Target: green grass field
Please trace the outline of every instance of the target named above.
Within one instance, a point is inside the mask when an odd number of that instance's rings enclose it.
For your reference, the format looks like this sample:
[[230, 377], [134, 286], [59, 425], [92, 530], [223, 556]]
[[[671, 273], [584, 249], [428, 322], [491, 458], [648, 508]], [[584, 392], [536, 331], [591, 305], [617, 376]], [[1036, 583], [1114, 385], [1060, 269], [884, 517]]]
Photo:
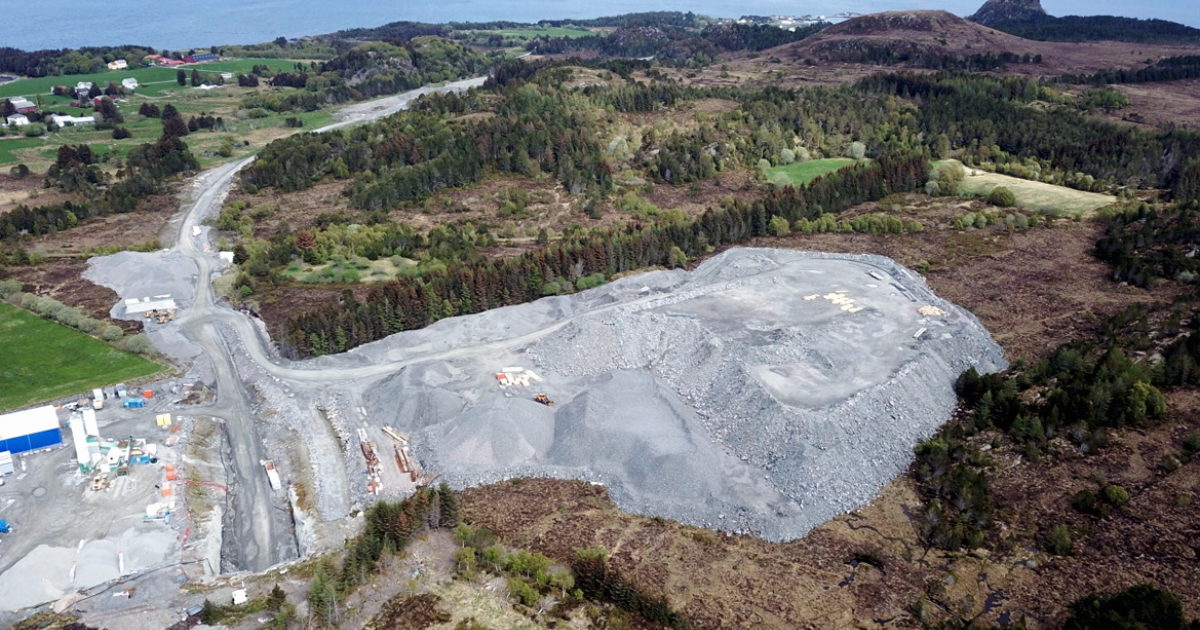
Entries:
[[218, 72], [249, 73], [255, 65], [265, 65], [276, 71], [291, 71], [294, 67], [296, 61], [285, 59], [261, 58], [241, 58], [193, 64], [181, 66], [189, 71], [192, 67], [204, 72]]
[[577, 38], [596, 34], [589, 30], [581, 28], [555, 27], [524, 27], [522, 28], [470, 31], [476, 33], [501, 35], [503, 37], [522, 40], [527, 40], [542, 36], [558, 38], [563, 37]]
[[[966, 168], [966, 175], [959, 186], [959, 195], [985, 197], [997, 186], [1004, 186], [1013, 192], [1017, 206], [1051, 216], [1086, 216], [1100, 208], [1116, 202], [1117, 198], [1111, 195], [1077, 190], [1063, 186], [1034, 181], [976, 169]], [[934, 165], [948, 163], [944, 161]]]
[[0, 337], [4, 343], [4, 360], [0, 362], [0, 411], [58, 399], [74, 394], [82, 395], [97, 387], [153, 374], [163, 369], [162, 365], [120, 350], [78, 331], [44, 319], [5, 303], [0, 303]]
[[10, 137], [0, 138], [0, 164], [16, 163], [20, 161], [16, 152], [25, 149], [29, 149], [33, 147], [38, 147], [49, 144], [44, 139], [40, 138]]
[[777, 174], [782, 173], [786, 175], [793, 186], [801, 186], [821, 176], [834, 172], [852, 164], [854, 160], [847, 158], [826, 158], [792, 163], [792, 164], [773, 167], [768, 171], [768, 178], [773, 180]]
[[[141, 85], [136, 93], [148, 96], [157, 96], [181, 89], [176, 80], [177, 68], [159, 67], [141, 67], [132, 69], [89, 74], [56, 76], [21, 79], [0, 85], [0, 98], [24, 96], [33, 100], [34, 96], [41, 95], [45, 104], [66, 102], [70, 99], [50, 96], [54, 85], [74, 85], [81, 81], [92, 81], [103, 88], [110, 81], [118, 83], [124, 78], [135, 77]], [[193, 68], [206, 72], [247, 72], [256, 64], [266, 65], [276, 70], [290, 70], [295, 65], [292, 60], [245, 58], [179, 66], [189, 74]]]

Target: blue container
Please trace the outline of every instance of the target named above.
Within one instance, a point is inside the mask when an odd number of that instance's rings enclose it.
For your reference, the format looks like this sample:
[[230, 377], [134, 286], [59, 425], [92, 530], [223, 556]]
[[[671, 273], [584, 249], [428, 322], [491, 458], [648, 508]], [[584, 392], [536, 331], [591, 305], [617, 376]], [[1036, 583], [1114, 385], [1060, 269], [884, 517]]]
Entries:
[[10, 533], [11, 529], [6, 520], [0, 519], [0, 533]]
[[151, 458], [147, 455], [138, 455], [140, 456], [135, 456], [130, 459], [130, 464], [147, 464], [151, 463]]
[[125, 398], [123, 404], [124, 408], [145, 408], [145, 403], [144, 399], [140, 398]]

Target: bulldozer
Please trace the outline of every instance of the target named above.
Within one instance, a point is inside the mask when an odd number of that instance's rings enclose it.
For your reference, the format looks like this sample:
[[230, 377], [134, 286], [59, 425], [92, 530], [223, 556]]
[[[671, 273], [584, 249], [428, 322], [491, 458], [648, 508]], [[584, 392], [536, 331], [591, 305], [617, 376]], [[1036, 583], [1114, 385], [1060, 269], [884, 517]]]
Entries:
[[546, 393], [537, 393], [533, 398], [534, 401], [550, 407], [554, 407], [555, 402], [548, 397]]

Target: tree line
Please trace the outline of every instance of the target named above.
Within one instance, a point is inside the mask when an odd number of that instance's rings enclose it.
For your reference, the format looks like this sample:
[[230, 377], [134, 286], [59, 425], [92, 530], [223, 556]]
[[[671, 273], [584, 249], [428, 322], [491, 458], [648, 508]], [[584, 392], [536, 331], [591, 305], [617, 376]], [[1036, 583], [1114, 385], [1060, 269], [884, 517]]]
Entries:
[[932, 75], [895, 73], [874, 75], [858, 83], [864, 89], [921, 101], [917, 116], [920, 129], [929, 135], [946, 134], [953, 146], [984, 148], [994, 145], [1006, 153], [1039, 158], [1064, 171], [1079, 171], [1124, 184], [1170, 187], [1179, 177], [1188, 158], [1200, 153], [1200, 133], [1177, 129], [1148, 131], [1094, 119], [1077, 110], [1063, 107], [1039, 108], [1028, 105], [1042, 94], [1042, 85], [1033, 78], [1012, 78], [998, 79], [951, 73]]
[[543, 285], [560, 278], [573, 281], [592, 274], [610, 275], [650, 266], [678, 266], [689, 257], [703, 254], [708, 248], [741, 242], [753, 237], [768, 235], [771, 218], [779, 216], [790, 222], [803, 218], [817, 219], [824, 212], [839, 210], [895, 192], [917, 190], [927, 178], [929, 166], [927, 154], [885, 155], [875, 162], [860, 164], [812, 181], [807, 187], [774, 190], [751, 202], [736, 201], [722, 208], [708, 211], [696, 218], [649, 226], [635, 224], [595, 231], [580, 238], [559, 242], [514, 258], [476, 261], [419, 277], [407, 277], [372, 287], [361, 302], [350, 291], [319, 307], [286, 319], [273, 331], [283, 353], [290, 357], [304, 357], [340, 352], [400, 331], [423, 327], [439, 319], [532, 300], [542, 296]]
[[1200, 277], [1200, 262], [1195, 259], [1195, 248], [1200, 236], [1200, 202], [1193, 201], [1157, 207], [1142, 203], [1106, 218], [1105, 234], [1098, 241], [1095, 248], [1096, 256], [1112, 265], [1112, 279], [1143, 287], [1150, 286], [1154, 281], [1162, 279], [1192, 282]]
[[[362, 43], [330, 59], [296, 71], [275, 73], [269, 80], [272, 86], [297, 88], [295, 91], [263, 91], [248, 95], [242, 105], [247, 108], [261, 108], [279, 112], [299, 110], [312, 111], [328, 105], [365, 99], [415, 88], [426, 84], [459, 79], [484, 73], [492, 63], [487, 57], [448, 39], [430, 36], [413, 39]], [[249, 84], [251, 79], [238, 79]]]
[[88, 218], [134, 211], [140, 199], [163, 190], [165, 179], [177, 173], [198, 169], [198, 162], [185, 143], [177, 137], [164, 135], [154, 142], [137, 146], [128, 155], [115, 180], [110, 183], [95, 165], [96, 157], [87, 145], [61, 146], [47, 184], [57, 183], [72, 190], [91, 192], [87, 201], [70, 201], [34, 207], [22, 205], [0, 216], [0, 241], [11, 241], [27, 235], [35, 236], [72, 228]]
[[1200, 77], [1200, 55], [1184, 55], [1161, 59], [1146, 67], [1135, 69], [1111, 69], [1085, 75], [1064, 75], [1057, 77], [1057, 81], [1066, 83], [1089, 84], [1115, 84], [1172, 81]]
[[1087, 41], [1119, 41], [1154, 44], [1200, 43], [1200, 29], [1160, 19], [1142, 19], [1102, 15], [1098, 16], [1065, 16], [1061, 17], [1045, 16], [1032, 20], [1004, 21], [991, 25], [995, 29], [1027, 39], [1046, 41], [1082, 42]]

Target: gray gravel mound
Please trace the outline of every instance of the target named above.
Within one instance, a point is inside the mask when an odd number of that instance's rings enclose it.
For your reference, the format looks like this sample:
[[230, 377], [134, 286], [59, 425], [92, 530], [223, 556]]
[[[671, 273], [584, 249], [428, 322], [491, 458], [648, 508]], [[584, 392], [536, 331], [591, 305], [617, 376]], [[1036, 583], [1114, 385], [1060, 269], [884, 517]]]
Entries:
[[[883, 257], [734, 248], [690, 271], [653, 272], [626, 278], [597, 289], [443, 321], [423, 330], [396, 335], [338, 358], [355, 364], [400, 359], [415, 352], [443, 352], [443, 359], [410, 364], [369, 390], [363, 399], [380, 421], [413, 435], [422, 464], [454, 485], [467, 486], [527, 474], [603, 482], [623, 509], [779, 540], [797, 538], [831, 517], [861, 505], [911, 462], [912, 447], [942, 424], [954, 409], [953, 379], [969, 366], [988, 373], [1006, 366], [1000, 349], [972, 314], [935, 296], [917, 274]], [[510, 366], [533, 370], [543, 381], [500, 388], [495, 375]], [[532, 401], [542, 391], [557, 403], [553, 408]]]

